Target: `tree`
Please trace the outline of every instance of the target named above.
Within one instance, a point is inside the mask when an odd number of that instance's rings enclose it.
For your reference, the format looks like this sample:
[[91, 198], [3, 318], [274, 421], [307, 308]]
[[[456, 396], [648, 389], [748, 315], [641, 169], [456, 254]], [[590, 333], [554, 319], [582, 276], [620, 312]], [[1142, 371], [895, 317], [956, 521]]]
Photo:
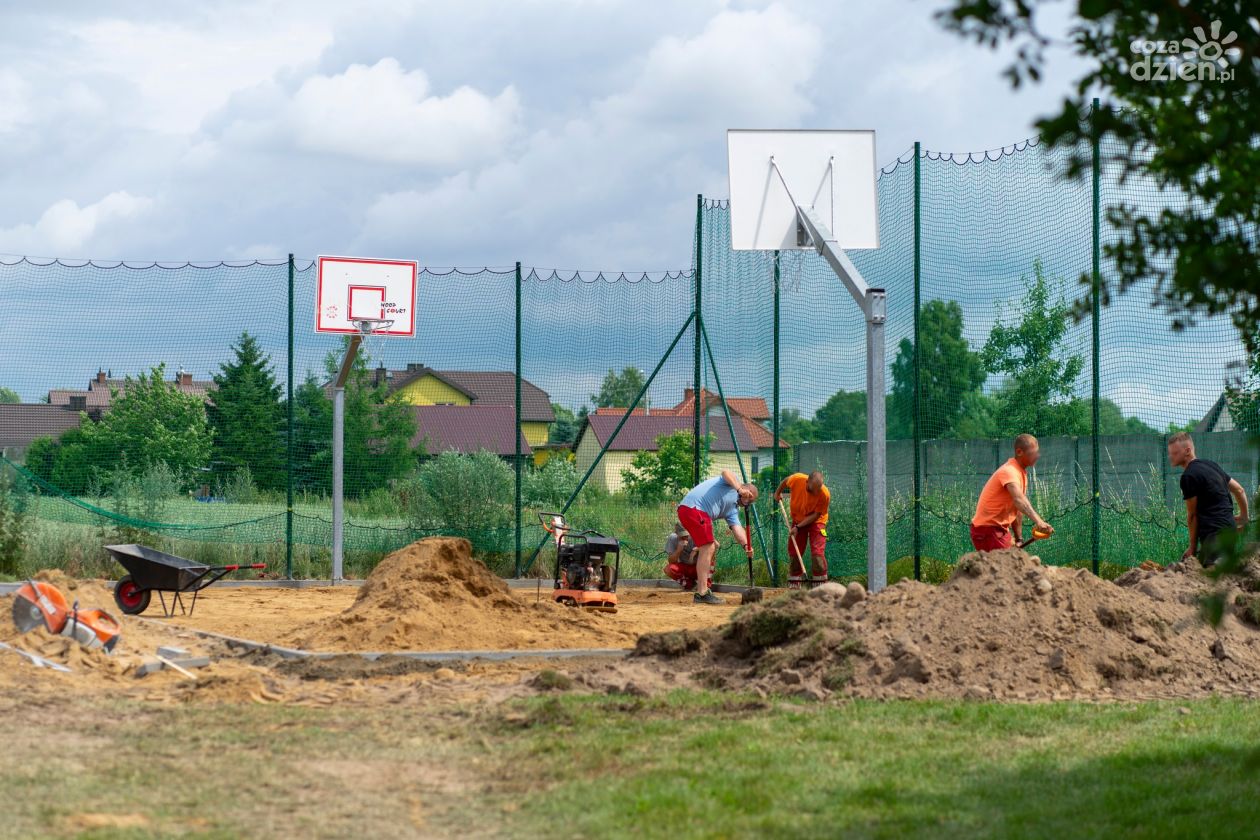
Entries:
[[13, 390], [5, 387], [0, 387], [0, 404], [21, 404], [21, 399], [19, 394]]
[[[690, 430], [683, 429], [656, 438], [657, 451], [639, 451], [634, 457], [631, 467], [621, 471], [627, 493], [637, 502], [646, 504], [672, 499], [680, 499], [690, 490], [693, 474], [694, 436]], [[712, 435], [708, 435], [701, 450], [700, 473], [706, 475], [711, 465], [709, 453], [712, 442]]]
[[256, 339], [244, 331], [232, 347], [234, 359], [220, 366], [220, 372], [214, 375], [215, 388], [211, 393], [207, 413], [213, 434], [212, 459], [216, 472], [225, 473], [248, 467], [258, 487], [279, 490], [286, 485], [285, 452], [282, 443], [285, 427], [285, 415], [281, 386], [277, 383], [268, 357], [260, 349]]
[[308, 373], [307, 378], [294, 392], [294, 484], [296, 488], [325, 493], [331, 490], [331, 460], [332, 404], [323, 387], [313, 374]]
[[[964, 397], [982, 387], [987, 375], [981, 354], [971, 350], [963, 332], [963, 313], [960, 305], [953, 301], [932, 300], [922, 307], [920, 314], [920, 333], [921, 349], [919, 379], [920, 393], [920, 434], [923, 439], [950, 437], [963, 411]], [[911, 339], [902, 339], [892, 367], [893, 385], [888, 424], [890, 438], [906, 438], [913, 436], [914, 378], [915, 347]]]
[[[1090, 141], [1098, 136], [1110, 177], [1147, 177], [1162, 189], [1185, 198], [1165, 206], [1107, 208], [1109, 232], [1102, 250], [1113, 264], [1102, 278], [1104, 299], [1148, 281], [1157, 302], [1172, 316], [1174, 330], [1201, 313], [1229, 313], [1253, 353], [1260, 344], [1260, 193], [1255, 186], [1260, 167], [1260, 33], [1253, 4], [1229, 0], [1171, 3], [1160, 0], [1114, 0], [1106, 3], [1081, 1], [1070, 24], [1069, 46], [1087, 69], [1073, 86], [1060, 111], [1036, 122], [1043, 143], [1071, 154], [1065, 177], [1079, 180], [1090, 176]], [[956, 0], [938, 17], [946, 28], [992, 48], [1011, 41], [1018, 57], [1006, 72], [1013, 86], [1039, 81], [1049, 39], [1036, 29], [1037, 14], [1051, 5], [1047, 0]], [[1202, 53], [1181, 53], [1182, 39], [1195, 39], [1209, 50], [1228, 49], [1216, 63]], [[1165, 43], [1173, 53], [1149, 55], [1133, 52], [1134, 39]], [[1084, 120], [1092, 95], [1098, 95], [1111, 106]], [[1188, 64], [1190, 79], [1173, 71], [1160, 81], [1159, 72], [1176, 68], [1168, 60]]]
[[[412, 449], [410, 441], [417, 434], [414, 418], [406, 403], [391, 397], [387, 384], [374, 382], [367, 354], [359, 353], [345, 385], [345, 412], [343, 460], [345, 493], [349, 496], [358, 496], [411, 473], [423, 452]], [[332, 443], [332, 402], [330, 393], [310, 375], [295, 393], [295, 483], [302, 487], [327, 493], [331, 491]], [[343, 353], [330, 353], [325, 360], [325, 368], [330, 380], [337, 375]]]
[[642, 389], [645, 383], [645, 379], [641, 371], [636, 368], [627, 366], [618, 374], [610, 369], [603, 380], [598, 394], [591, 395], [591, 399], [596, 407], [619, 407], [628, 408]]
[[952, 437], [959, 440], [990, 439], [998, 437], [998, 428], [996, 419], [997, 407], [996, 400], [980, 391], [973, 391], [963, 397], [960, 413]]
[[1249, 354], [1246, 371], [1237, 383], [1231, 384], [1226, 390], [1226, 402], [1231, 419], [1235, 427], [1255, 434], [1260, 431], [1260, 348]]
[[[1158, 434], [1157, 430], [1147, 424], [1138, 417], [1125, 417], [1121, 408], [1112, 400], [1105, 398], [1101, 398], [1099, 404], [1099, 433], [1105, 435], [1150, 434]], [[1089, 402], [1082, 401], [1084, 410], [1088, 412], [1089, 408]], [[1092, 426], [1092, 417], [1089, 422]]]
[[1033, 264], [1033, 280], [1021, 279], [1027, 293], [1018, 306], [1018, 321], [1006, 323], [1000, 318], [991, 331], [983, 351], [984, 364], [988, 372], [1007, 376], [996, 396], [995, 424], [997, 436], [1008, 437], [1023, 433], [1038, 435], [1067, 435], [1088, 434], [1091, 428], [1084, 403], [1072, 399], [1074, 385], [1083, 368], [1083, 359], [1079, 354], [1060, 359], [1059, 345], [1066, 334], [1071, 320], [1070, 307], [1064, 300], [1052, 301], [1048, 280], [1039, 259]]
[[801, 412], [797, 409], [781, 409], [780, 414], [780, 437], [787, 442], [792, 445], [816, 439], [816, 430], [813, 422], [801, 416]]
[[[198, 397], [186, 394], [164, 379], [165, 364], [159, 364], [148, 373], [142, 373], [134, 379], [128, 376], [123, 390], [114, 394], [110, 409], [98, 423], [87, 422], [63, 434], [54, 449], [51, 481], [67, 491], [82, 493], [105, 471], [121, 471], [138, 476], [157, 464], [164, 464], [173, 473], [186, 479], [192, 471], [205, 467], [209, 460], [212, 436], [207, 424], [204, 402]], [[43, 447], [36, 453], [39, 460], [47, 461], [49, 447]]]
[[555, 444], [573, 444], [575, 440], [578, 426], [578, 419], [573, 411], [558, 403], [552, 403], [551, 406], [556, 418], [555, 422], [550, 426], [548, 437], [549, 442]]
[[844, 440], [864, 440], [866, 436], [866, 392], [856, 391], [852, 392], [841, 390], [836, 393], [822, 406], [816, 411], [813, 422], [815, 439], [821, 441]]

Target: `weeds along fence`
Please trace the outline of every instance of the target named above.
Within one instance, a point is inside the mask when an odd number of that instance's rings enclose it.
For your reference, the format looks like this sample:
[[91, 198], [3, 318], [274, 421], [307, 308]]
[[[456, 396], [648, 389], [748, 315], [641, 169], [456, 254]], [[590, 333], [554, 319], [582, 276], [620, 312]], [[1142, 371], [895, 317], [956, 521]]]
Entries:
[[[833, 576], [859, 576], [866, 568], [862, 452], [865, 432], [863, 319], [823, 262], [810, 252], [733, 252], [727, 202], [697, 197], [689, 267], [668, 272], [562, 272], [529, 266], [421, 271], [416, 340], [369, 340], [346, 391], [346, 572], [363, 574], [381, 554], [432, 533], [465, 536], [501, 574], [543, 574], [551, 557], [536, 515], [563, 509], [574, 525], [618, 536], [625, 544], [626, 575], [658, 576], [676, 501], [692, 482], [727, 466], [760, 483], [767, 496], [756, 512], [758, 576], [776, 579], [788, 554], [768, 493], [789, 470], [821, 467], [833, 492], [828, 552]], [[1253, 491], [1257, 466], [1245, 439], [1256, 423], [1223, 395], [1245, 351], [1227, 318], [1204, 318], [1174, 333], [1143, 287], [1102, 304], [1094, 278], [1108, 278], [1109, 212], [1123, 208], [1153, 214], [1179, 201], [1146, 182], [1110, 177], [1105, 146], [1082, 182], [1061, 179], [1069, 155], [1031, 141], [993, 152], [952, 156], [912, 148], [878, 176], [881, 248], [852, 255], [870, 284], [888, 289], [889, 576], [938, 577], [968, 546], [966, 525], [981, 485], [1021, 431], [1043, 438], [1033, 498], [1059, 530], [1042, 557], [1099, 569], [1177, 558], [1186, 538], [1174, 471], [1167, 465], [1162, 438], [1171, 428], [1199, 427], [1201, 455], [1218, 459]], [[237, 263], [103, 263], [14, 257], [0, 260], [0, 448], [0, 574], [17, 575], [48, 564], [108, 574], [104, 542], [143, 540], [189, 556], [262, 560], [278, 575], [325, 576], [329, 573], [331, 456], [330, 366], [343, 350], [340, 339], [313, 333], [316, 273], [309, 258]], [[719, 579], [744, 578], [744, 553], [723, 539]]]

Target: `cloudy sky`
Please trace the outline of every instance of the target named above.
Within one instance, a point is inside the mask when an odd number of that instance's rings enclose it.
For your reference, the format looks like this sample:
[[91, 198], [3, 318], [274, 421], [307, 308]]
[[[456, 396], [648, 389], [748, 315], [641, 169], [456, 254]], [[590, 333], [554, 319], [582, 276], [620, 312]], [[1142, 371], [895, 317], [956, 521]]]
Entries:
[[43, 256], [181, 260], [351, 253], [417, 258], [428, 265], [526, 264], [588, 269], [663, 269], [688, 265], [695, 194], [726, 195], [724, 129], [739, 126], [875, 128], [880, 163], [890, 163], [917, 139], [932, 150], [963, 151], [998, 147], [1030, 135], [1032, 120], [1058, 103], [1079, 68], [1058, 52], [1043, 86], [1015, 93], [999, 75], [1007, 59], [945, 33], [931, 20], [940, 0], [873, 2], [802, 0], [771, 2], [569, 0], [290, 2], [279, 0], [164, 2], [6, 3], [0, 34], [0, 140], [7, 164], [0, 173], [0, 252]]
[[[0, 12], [0, 255], [168, 262], [300, 258], [332, 253], [417, 259], [426, 267], [527, 265], [548, 269], [631, 272], [687, 269], [691, 265], [696, 195], [726, 197], [725, 130], [730, 127], [874, 128], [879, 163], [887, 168], [919, 141], [937, 153], [991, 150], [1028, 138], [1036, 117], [1055, 110], [1083, 67], [1061, 48], [1053, 49], [1043, 84], [1014, 92], [1000, 73], [1011, 59], [945, 33], [932, 19], [943, 0], [746, 0], [524, 0], [420, 2], [401, 0], [171, 0], [62, 3], [9, 3]], [[283, 270], [140, 272], [10, 267], [0, 319], [0, 382], [34, 401], [52, 387], [77, 387], [99, 367], [135, 374], [160, 361], [209, 377], [243, 328], [282, 361], [286, 339]], [[925, 168], [931, 294], [963, 303], [969, 340], [978, 347], [1036, 257], [1069, 281], [1088, 267], [1089, 205], [1083, 193], [1033, 178], [1033, 152], [1020, 162]], [[652, 367], [689, 309], [689, 279], [642, 288], [531, 285], [526, 291], [526, 373], [566, 405], [582, 405], [609, 366]], [[1220, 392], [1225, 365], [1239, 356], [1237, 339], [1223, 322], [1175, 338], [1136, 292], [1105, 316], [1104, 394], [1155, 425], [1201, 417]], [[418, 338], [376, 351], [387, 362], [506, 369], [512, 365], [510, 277], [428, 276], [422, 292]], [[861, 324], [829, 278], [811, 295], [828, 303], [793, 340], [827, 355], [827, 373], [784, 382], [786, 400], [809, 413], [838, 389], [862, 388]], [[727, 290], [730, 328], [713, 335], [730, 387], [764, 395], [770, 389], [765, 312], [742, 286]], [[905, 170], [880, 183], [885, 248], [866, 257], [877, 281], [904, 291], [909, 276]], [[318, 369], [337, 339], [311, 334], [312, 272], [298, 278], [297, 373]], [[690, 363], [682, 358], [665, 371], [651, 398], [673, 403], [690, 379]], [[1169, 389], [1163, 362], [1188, 355], [1205, 361], [1192, 380]], [[906, 293], [891, 303], [889, 362], [909, 327]], [[1088, 352], [1087, 332], [1072, 330], [1072, 352]], [[1051, 19], [1042, 29], [1062, 33], [1064, 21]], [[67, 316], [50, 323], [50, 305]]]

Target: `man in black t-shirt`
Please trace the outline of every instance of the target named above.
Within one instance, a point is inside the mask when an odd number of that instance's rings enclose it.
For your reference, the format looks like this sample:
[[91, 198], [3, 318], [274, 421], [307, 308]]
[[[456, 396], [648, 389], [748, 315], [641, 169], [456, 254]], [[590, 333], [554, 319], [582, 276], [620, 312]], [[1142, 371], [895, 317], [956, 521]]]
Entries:
[[[1187, 510], [1189, 533], [1189, 546], [1182, 556], [1183, 560], [1196, 555], [1205, 567], [1213, 565], [1217, 560], [1216, 538], [1223, 531], [1230, 529], [1245, 530], [1248, 520], [1248, 501], [1244, 489], [1215, 462], [1196, 458], [1193, 441], [1188, 433], [1183, 432], [1174, 435], [1167, 440], [1170, 464], [1184, 468], [1180, 483]], [[1238, 503], [1239, 515], [1234, 514], [1234, 501]]]

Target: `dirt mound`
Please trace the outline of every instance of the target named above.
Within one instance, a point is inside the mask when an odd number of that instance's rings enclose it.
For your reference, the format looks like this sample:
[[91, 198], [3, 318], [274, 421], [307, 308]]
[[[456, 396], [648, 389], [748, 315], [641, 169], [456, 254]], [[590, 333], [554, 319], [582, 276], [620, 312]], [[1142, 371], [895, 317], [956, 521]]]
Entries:
[[294, 632], [285, 642], [305, 649], [379, 651], [452, 649], [457, 650], [529, 649], [630, 646], [637, 635], [618, 627], [614, 617], [556, 605], [545, 591], [541, 599], [514, 596], [505, 583], [472, 557], [470, 543], [462, 539], [429, 537], [384, 557], [362, 586], [353, 604], [339, 615], [320, 620]]
[[866, 697], [954, 697], [1014, 700], [1180, 697], [1220, 694], [1256, 695], [1260, 686], [1260, 631], [1246, 619], [1251, 595], [1244, 589], [1228, 593], [1229, 608], [1219, 628], [1207, 626], [1199, 616], [1199, 598], [1213, 586], [1195, 564], [1177, 564], [1166, 570], [1134, 570], [1112, 584], [1080, 569], [1045, 567], [1021, 550], [964, 555], [949, 582], [937, 587], [906, 580], [871, 598], [855, 583], [846, 588], [834, 583], [744, 607], [722, 629], [644, 636], [633, 658], [584, 679], [592, 687], [641, 693], [684, 683], [822, 698], [836, 694]]

